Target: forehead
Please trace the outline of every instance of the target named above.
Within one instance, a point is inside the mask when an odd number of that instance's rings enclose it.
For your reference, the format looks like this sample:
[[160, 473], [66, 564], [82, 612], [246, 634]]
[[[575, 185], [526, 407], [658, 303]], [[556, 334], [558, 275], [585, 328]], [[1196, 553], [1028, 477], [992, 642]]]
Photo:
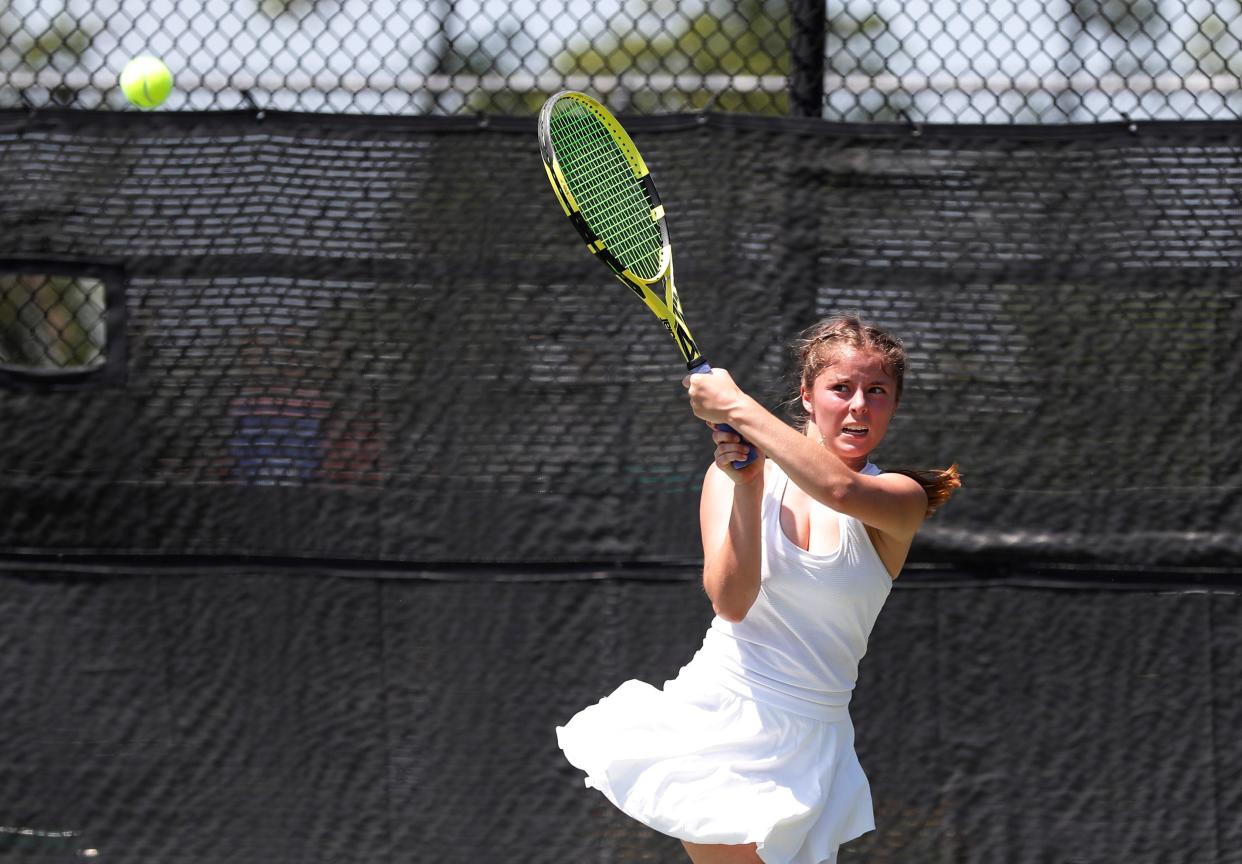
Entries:
[[886, 368], [883, 355], [876, 350], [864, 348], [860, 349], [849, 346], [840, 346], [825, 357], [827, 364], [817, 377], [817, 382], [829, 378], [839, 380], [894, 381], [894, 377]]

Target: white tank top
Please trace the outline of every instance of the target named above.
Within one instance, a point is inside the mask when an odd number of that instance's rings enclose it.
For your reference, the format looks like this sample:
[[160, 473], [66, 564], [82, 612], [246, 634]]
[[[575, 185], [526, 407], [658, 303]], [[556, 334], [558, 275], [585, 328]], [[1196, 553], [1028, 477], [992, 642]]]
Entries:
[[[716, 616], [688, 671], [707, 676], [727, 688], [805, 716], [825, 720], [838, 719], [846, 713], [870, 632], [892, 588], [892, 579], [878, 555], [862, 522], [838, 512], [840, 544], [835, 552], [815, 555], [800, 548], [786, 535], [780, 523], [781, 506], [789, 478], [774, 462], [765, 481], [762, 514], [763, 549], [760, 592], [744, 619], [736, 625]], [[879, 474], [880, 470], [869, 462], [862, 473]]]

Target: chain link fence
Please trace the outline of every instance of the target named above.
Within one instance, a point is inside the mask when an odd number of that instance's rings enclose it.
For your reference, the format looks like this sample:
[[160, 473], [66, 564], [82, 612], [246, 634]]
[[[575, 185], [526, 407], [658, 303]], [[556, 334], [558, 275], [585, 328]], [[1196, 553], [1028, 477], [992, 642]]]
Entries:
[[69, 369], [93, 369], [104, 363], [107, 332], [103, 282], [97, 279], [30, 273], [0, 273], [0, 367], [11, 366], [54, 372]]
[[712, 110], [820, 116], [830, 120], [950, 123], [1052, 123], [1155, 119], [1236, 119], [1240, 109], [1242, 6], [1238, 0], [839, 0], [832, 2], [621, 0], [168, 0], [11, 0], [0, 3], [0, 108], [126, 109], [116, 81], [124, 62], [138, 54], [157, 54], [175, 71], [176, 89], [163, 110], [261, 109], [390, 115], [533, 114], [546, 94], [567, 87], [599, 93], [615, 110], [648, 113]]

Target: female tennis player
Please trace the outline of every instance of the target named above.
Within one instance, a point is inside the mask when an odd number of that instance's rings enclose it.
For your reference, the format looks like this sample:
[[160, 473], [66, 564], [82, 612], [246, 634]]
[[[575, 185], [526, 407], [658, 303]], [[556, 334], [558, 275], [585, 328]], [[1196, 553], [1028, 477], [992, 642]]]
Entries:
[[[799, 341], [801, 429], [787, 425], [742, 391], [724, 369], [686, 377], [691, 407], [712, 429], [716, 456], [703, 481], [700, 513], [704, 560], [703, 582], [716, 614], [697, 654], [662, 690], [631, 680], [556, 731], [568, 761], [587, 773], [586, 784], [603, 792], [621, 811], [683, 842], [693, 864], [823, 864], [836, 861], [839, 845], [875, 828], [869, 784], [857, 759], [848, 706], [871, 630], [921, 523], [961, 485], [956, 469], [884, 473], [868, 459], [884, 437], [901, 395], [906, 358], [900, 340], [854, 316], [834, 316], [809, 329]], [[750, 445], [760, 451], [757, 460], [737, 471]], [[719, 430], [725, 423], [739, 434]]]

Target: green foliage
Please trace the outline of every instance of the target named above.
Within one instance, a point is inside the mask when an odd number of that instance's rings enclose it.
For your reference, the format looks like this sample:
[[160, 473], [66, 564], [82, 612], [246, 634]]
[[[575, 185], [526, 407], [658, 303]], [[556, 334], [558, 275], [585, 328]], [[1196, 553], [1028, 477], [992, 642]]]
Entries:
[[565, 74], [620, 75], [628, 72], [655, 73], [664, 70], [681, 71], [703, 75], [722, 73], [726, 75], [786, 75], [789, 71], [788, 43], [791, 37], [792, 20], [787, 16], [773, 18], [764, 11], [762, 3], [743, 3], [737, 11], [722, 18], [707, 14], [695, 18], [679, 31], [663, 32], [651, 39], [632, 31], [619, 39], [613, 33], [596, 37], [584, 48], [569, 51], [554, 60], [554, 67]]
[[[649, 111], [711, 109], [773, 114], [787, 114], [790, 102], [784, 81], [790, 72], [789, 46], [793, 23], [786, 3], [763, 0], [744, 0], [683, 20], [671, 15], [660, 21], [655, 35], [645, 35], [630, 17], [617, 18], [604, 31], [584, 36], [551, 61], [553, 70], [568, 77], [589, 76], [609, 103], [620, 110]], [[535, 112], [548, 94], [542, 92], [477, 94], [471, 101], [472, 109], [483, 112]], [[683, 77], [664, 87], [653, 86], [640, 78], [663, 73]]]
[[65, 12], [56, 17], [48, 28], [39, 33], [19, 32], [12, 35], [12, 42], [19, 50], [24, 64], [35, 71], [50, 65], [62, 68], [77, 64], [90, 46], [95, 35], [95, 31], [83, 27], [81, 23]]
[[1185, 41], [1185, 53], [1192, 61], [1194, 70], [1207, 75], [1242, 74], [1242, 57], [1237, 53], [1242, 41], [1230, 32], [1230, 25], [1220, 16], [1224, 15], [1229, 22], [1236, 21], [1240, 6], [1235, 2], [1215, 4], [1205, 17], [1198, 22], [1197, 31]]
[[259, 11], [266, 16], [273, 19], [286, 15], [302, 18], [313, 9], [316, 0], [259, 0], [258, 5]]

